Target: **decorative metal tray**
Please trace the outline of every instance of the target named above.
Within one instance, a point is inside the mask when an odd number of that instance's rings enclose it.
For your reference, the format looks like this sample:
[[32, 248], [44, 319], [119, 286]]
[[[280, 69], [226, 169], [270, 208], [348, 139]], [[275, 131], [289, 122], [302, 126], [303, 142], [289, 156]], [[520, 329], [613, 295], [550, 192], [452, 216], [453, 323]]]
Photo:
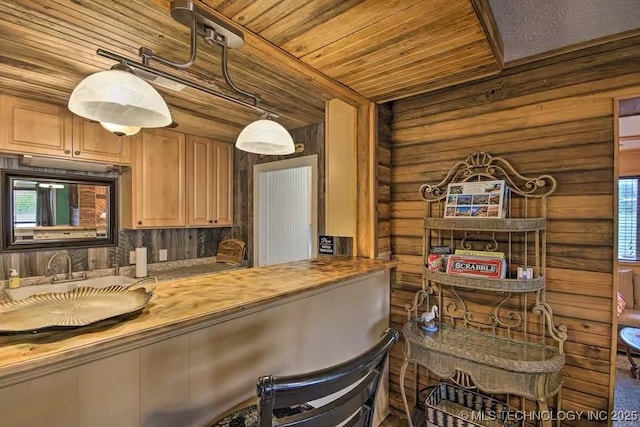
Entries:
[[76, 327], [85, 326], [106, 319], [135, 312], [142, 309], [150, 299], [157, 284], [157, 279], [152, 278], [155, 282], [152, 289], [148, 291], [144, 287], [132, 288], [147, 280], [145, 279], [127, 286], [116, 285], [103, 288], [80, 287], [66, 292], [37, 294], [20, 300], [0, 302], [0, 332], [33, 332], [54, 327]]

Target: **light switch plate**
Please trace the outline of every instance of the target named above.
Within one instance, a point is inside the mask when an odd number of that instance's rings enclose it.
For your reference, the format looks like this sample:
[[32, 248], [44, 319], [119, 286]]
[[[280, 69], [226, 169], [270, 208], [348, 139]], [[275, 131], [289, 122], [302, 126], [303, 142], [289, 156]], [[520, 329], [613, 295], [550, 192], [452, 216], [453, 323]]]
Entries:
[[166, 249], [160, 249], [159, 252], [159, 261], [167, 261], [168, 257], [168, 250]]
[[132, 265], [136, 263], [136, 252], [134, 251], [130, 251], [129, 254], [129, 264]]

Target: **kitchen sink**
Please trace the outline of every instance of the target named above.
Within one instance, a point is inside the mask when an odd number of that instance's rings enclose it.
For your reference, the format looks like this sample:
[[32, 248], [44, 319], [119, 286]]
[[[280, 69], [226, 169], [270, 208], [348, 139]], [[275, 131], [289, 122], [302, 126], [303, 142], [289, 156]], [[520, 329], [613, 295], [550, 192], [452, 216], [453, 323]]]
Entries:
[[140, 280], [124, 276], [103, 276], [76, 281], [38, 285], [25, 286], [12, 289], [6, 288], [5, 291], [11, 300], [20, 300], [36, 294], [47, 293], [57, 293], [66, 292], [80, 287], [103, 288], [115, 285], [126, 286]]

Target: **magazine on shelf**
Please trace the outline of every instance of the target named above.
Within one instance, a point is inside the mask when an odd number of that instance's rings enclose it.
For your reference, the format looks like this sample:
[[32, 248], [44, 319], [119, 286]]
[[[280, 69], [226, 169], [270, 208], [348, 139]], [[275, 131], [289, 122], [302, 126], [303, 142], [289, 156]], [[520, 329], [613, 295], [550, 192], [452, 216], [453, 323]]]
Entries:
[[484, 181], [453, 183], [449, 184], [446, 199], [444, 215], [445, 218], [459, 218], [463, 217], [474, 218], [504, 218], [506, 209], [506, 195], [507, 187], [504, 180], [494, 180], [492, 181]]

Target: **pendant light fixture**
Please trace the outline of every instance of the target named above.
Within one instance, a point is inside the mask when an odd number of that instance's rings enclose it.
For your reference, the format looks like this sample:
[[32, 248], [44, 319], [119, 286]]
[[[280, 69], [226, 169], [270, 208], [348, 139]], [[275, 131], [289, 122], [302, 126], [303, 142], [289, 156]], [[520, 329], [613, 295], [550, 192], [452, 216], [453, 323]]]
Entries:
[[235, 146], [239, 149], [250, 153], [274, 155], [285, 155], [295, 153], [295, 147], [292, 137], [282, 125], [270, 119], [268, 113], [258, 120], [251, 123], [244, 128], [240, 133], [237, 138]]
[[68, 107], [73, 113], [88, 119], [119, 126], [152, 127], [163, 127], [171, 124], [172, 120], [169, 110], [165, 102], [158, 92], [148, 83], [130, 72], [125, 71], [126, 67], [117, 66], [117, 68], [92, 74], [80, 82], [73, 91], [69, 99]]
[[[166, 87], [170, 84], [190, 87], [262, 113], [262, 117], [246, 126], [239, 134], [236, 143], [238, 149], [259, 154], [283, 155], [293, 153], [295, 149], [291, 136], [283, 126], [274, 121], [279, 115], [260, 106], [260, 96], [241, 90], [232, 82], [228, 72], [228, 48], [240, 48], [244, 43], [243, 34], [234, 28], [227, 27], [213, 15], [190, 0], [171, 0], [170, 5], [171, 16], [177, 21], [189, 27], [191, 41], [189, 59], [181, 64], [156, 55], [150, 48], [142, 47], [138, 50], [142, 61], [138, 62], [100, 48], [96, 54], [119, 62], [114, 69], [97, 73], [85, 78], [74, 90], [69, 101], [69, 109], [80, 116], [98, 121], [107, 129], [119, 135], [130, 135], [145, 127], [162, 127], [168, 125], [173, 121], [165, 102], [155, 89], [144, 80], [151, 81]], [[149, 61], [154, 60], [173, 68], [186, 69], [194, 63], [197, 52], [197, 38], [199, 34], [204, 36], [204, 40], [207, 44], [220, 46], [222, 50], [221, 69], [226, 83], [234, 92], [247, 99], [237, 98], [219, 91], [151, 67]]]

